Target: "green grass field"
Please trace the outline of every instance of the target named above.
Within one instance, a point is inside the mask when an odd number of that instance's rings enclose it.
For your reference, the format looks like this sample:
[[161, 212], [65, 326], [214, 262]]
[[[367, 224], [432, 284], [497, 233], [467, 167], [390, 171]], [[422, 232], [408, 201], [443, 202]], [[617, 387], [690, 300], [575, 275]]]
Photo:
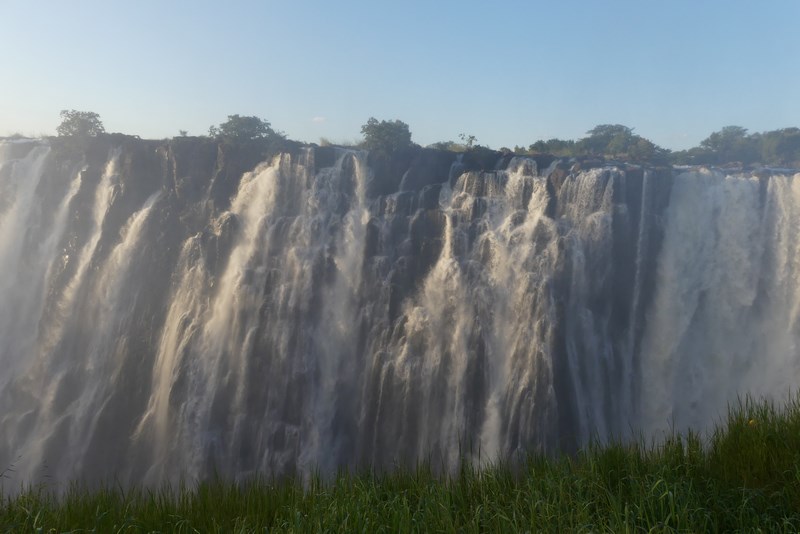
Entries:
[[696, 435], [676, 436], [659, 445], [616, 445], [591, 447], [577, 456], [554, 459], [532, 457], [513, 468], [502, 464], [480, 469], [464, 466], [458, 474], [444, 478], [435, 476], [430, 466], [378, 475], [341, 475], [327, 484], [315, 479], [305, 489], [300, 482], [254, 482], [242, 485], [219, 482], [204, 483], [194, 488], [160, 491], [109, 489], [91, 492], [74, 488], [58, 498], [44, 488], [32, 488], [18, 495], [2, 497], [0, 529], [5, 532], [431, 532], [729, 532], [733, 531], [800, 532], [800, 403], [796, 397], [780, 408], [766, 402], [744, 401], [729, 413], [726, 423], [702, 440]]

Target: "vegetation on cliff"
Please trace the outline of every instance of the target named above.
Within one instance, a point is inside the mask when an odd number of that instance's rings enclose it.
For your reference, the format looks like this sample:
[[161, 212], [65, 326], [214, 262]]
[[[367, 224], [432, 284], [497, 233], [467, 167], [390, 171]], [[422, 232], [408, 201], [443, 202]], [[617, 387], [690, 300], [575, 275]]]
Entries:
[[579, 140], [550, 139], [537, 141], [526, 148], [517, 145], [514, 151], [518, 153], [533, 154], [548, 153], [564, 157], [585, 156], [605, 156], [639, 163], [717, 165], [735, 162], [746, 164], [762, 163], [768, 165], [800, 165], [800, 128], [788, 128], [760, 133], [749, 134], [747, 129], [737, 126], [727, 126], [709, 136], [696, 147], [687, 150], [672, 152], [656, 145], [646, 138], [633, 133], [633, 129], [622, 125], [606, 125], [597, 126], [587, 132], [587, 136]]
[[728, 126], [718, 131], [713, 133], [696, 147], [673, 154], [673, 162], [681, 164], [722, 164], [735, 161], [745, 164], [761, 163], [769, 165], [797, 165], [800, 161], [800, 128], [787, 128], [759, 133], [748, 133], [747, 129], [737, 126]]
[[551, 139], [547, 141], [540, 140], [532, 144], [526, 149], [519, 147], [515, 147], [515, 151], [531, 154], [541, 154], [548, 153], [560, 156], [608, 156], [638, 163], [646, 163], [667, 164], [669, 159], [669, 151], [658, 146], [649, 140], [633, 132], [633, 128], [617, 124], [603, 124], [595, 127], [587, 132], [587, 136], [577, 141], [571, 140]]
[[[634, 132], [634, 128], [619, 124], [600, 124], [586, 132], [586, 136], [577, 140], [553, 138], [534, 142], [526, 147], [518, 145], [513, 149], [505, 148], [494, 150], [478, 144], [475, 135], [459, 134], [461, 142], [443, 141], [427, 145], [430, 149], [460, 153], [503, 153], [523, 155], [550, 155], [558, 157], [607, 158], [635, 163], [657, 165], [681, 164], [700, 165], [722, 165], [732, 163], [747, 165], [761, 164], [773, 166], [800, 167], [800, 128], [791, 127], [751, 134], [741, 126], [727, 126], [711, 134], [696, 147], [680, 151], [671, 151]], [[272, 128], [270, 122], [256, 116], [242, 116], [237, 114], [228, 116], [228, 121], [210, 127], [207, 137], [220, 143], [266, 157], [297, 142], [289, 141], [283, 133]], [[401, 120], [379, 120], [371, 116], [361, 128], [363, 139], [348, 145], [366, 149], [373, 153], [372, 159], [380, 166], [381, 161], [420, 148], [413, 142], [409, 125]], [[98, 114], [90, 111], [63, 110], [57, 132], [65, 145], [83, 147], [87, 138], [109, 135], [118, 138], [137, 137], [120, 134], [107, 134]], [[196, 139], [181, 129], [178, 139]], [[331, 144], [327, 139], [322, 141], [323, 146]]]
[[388, 121], [386, 120], [379, 121], [372, 116], [361, 128], [361, 132], [364, 137], [363, 146], [369, 150], [383, 152], [389, 154], [408, 148], [412, 146], [410, 129], [409, 125], [399, 120]]
[[62, 120], [56, 130], [59, 137], [93, 137], [105, 133], [105, 129], [98, 114], [94, 112], [70, 110], [61, 110], [60, 115]]
[[234, 144], [242, 144], [260, 142], [272, 142], [286, 138], [282, 133], [274, 130], [271, 126], [270, 122], [255, 116], [241, 116], [236, 114], [228, 116], [228, 120], [222, 123], [218, 126], [211, 126], [209, 129], [209, 136], [218, 140]]

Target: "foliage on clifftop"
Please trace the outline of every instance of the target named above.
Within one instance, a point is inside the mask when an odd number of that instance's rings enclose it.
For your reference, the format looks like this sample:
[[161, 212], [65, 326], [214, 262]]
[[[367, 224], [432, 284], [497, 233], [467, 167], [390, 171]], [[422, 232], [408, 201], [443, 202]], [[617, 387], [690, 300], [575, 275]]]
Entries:
[[737, 126], [727, 126], [709, 136], [696, 147], [687, 150], [672, 152], [657, 146], [649, 140], [633, 133], [633, 129], [622, 125], [599, 125], [587, 132], [587, 136], [577, 141], [560, 139], [540, 140], [526, 148], [517, 146], [514, 152], [532, 154], [549, 153], [560, 156], [577, 156], [598, 155], [642, 163], [669, 164], [718, 165], [736, 162], [748, 165], [757, 163], [776, 166], [800, 166], [800, 128], [787, 128], [759, 133], [748, 133], [747, 129]]
[[411, 147], [411, 133], [408, 124], [398, 120], [388, 121], [387, 120], [379, 121], [372, 116], [361, 128], [361, 132], [364, 137], [363, 146], [371, 151], [383, 152], [389, 154]]
[[759, 162], [767, 165], [788, 166], [798, 166], [800, 162], [800, 128], [787, 128], [759, 133], [748, 133], [747, 129], [737, 126], [727, 126], [718, 131], [713, 133], [696, 147], [683, 151], [674, 153], [673, 162], [680, 164], [722, 164], [730, 162], [740, 162], [744, 164], [751, 164]]
[[211, 126], [209, 129], [209, 136], [218, 140], [233, 144], [271, 143], [286, 138], [283, 134], [274, 130], [271, 126], [270, 122], [255, 116], [241, 116], [236, 114], [228, 116], [228, 120], [222, 123], [218, 126]]
[[[650, 165], [688, 164], [695, 165], [721, 165], [732, 163], [747, 165], [763, 164], [773, 166], [800, 167], [800, 128], [792, 127], [758, 133], [748, 133], [748, 129], [738, 126], [727, 126], [711, 134], [696, 147], [674, 152], [660, 147], [648, 139], [634, 132], [633, 128], [619, 124], [600, 124], [588, 131], [585, 137], [577, 140], [557, 139], [539, 140], [526, 147], [516, 145], [514, 149], [502, 148], [497, 151], [477, 144], [475, 135], [460, 134], [461, 143], [446, 141], [430, 144], [428, 148], [451, 152], [475, 154], [487, 152], [526, 155], [551, 155], [559, 157], [605, 158]], [[292, 148], [300, 143], [287, 140], [286, 136], [273, 128], [269, 121], [255, 116], [238, 115], [228, 115], [228, 120], [209, 129], [207, 137], [225, 145], [263, 156], [268, 156], [288, 147]], [[412, 142], [409, 124], [399, 120], [380, 120], [371, 117], [360, 129], [364, 140], [354, 145], [369, 150], [376, 163], [398, 156], [402, 157], [420, 147]], [[107, 136], [114, 138], [139, 137], [120, 134], [107, 134], [98, 114], [90, 111], [62, 110], [62, 120], [57, 129], [61, 146], [84, 149], [89, 139]], [[182, 130], [176, 140], [199, 139]]]
[[669, 151], [658, 146], [649, 140], [633, 132], [633, 128], [617, 124], [603, 124], [595, 127], [587, 132], [587, 136], [577, 141], [556, 139], [535, 142], [526, 149], [519, 147], [515, 148], [527, 153], [536, 154], [549, 153], [561, 156], [607, 156], [638, 163], [666, 164], [669, 160]]
[[63, 137], [75, 136], [82, 137], [93, 137], [106, 132], [98, 114], [94, 112], [70, 110], [62, 110], [60, 114], [62, 121], [57, 128], [57, 132], [58, 136]]

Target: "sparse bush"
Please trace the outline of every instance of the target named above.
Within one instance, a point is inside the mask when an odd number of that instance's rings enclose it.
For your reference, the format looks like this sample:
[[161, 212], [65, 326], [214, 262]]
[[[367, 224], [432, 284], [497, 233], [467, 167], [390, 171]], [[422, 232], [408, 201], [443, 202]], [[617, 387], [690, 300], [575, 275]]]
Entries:
[[470, 150], [477, 145], [477, 137], [473, 135], [469, 135], [464, 133], [458, 134], [466, 150]]

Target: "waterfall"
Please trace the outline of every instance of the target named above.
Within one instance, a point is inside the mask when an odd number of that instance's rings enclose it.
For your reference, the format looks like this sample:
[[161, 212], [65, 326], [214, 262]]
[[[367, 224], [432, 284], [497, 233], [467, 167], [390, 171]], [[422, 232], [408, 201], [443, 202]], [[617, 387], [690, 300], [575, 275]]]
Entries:
[[40, 142], [0, 143], [0, 339], [0, 467], [13, 466], [14, 478], [3, 487], [44, 480], [63, 489], [72, 480], [142, 484], [201, 480], [217, 473], [240, 480], [250, 476], [321, 473], [364, 466], [384, 469], [426, 461], [453, 470], [464, 457], [478, 462], [530, 452], [572, 451], [590, 442], [660, 435], [672, 429], [709, 429], [740, 394], [785, 397], [800, 378], [800, 177], [777, 172], [755, 176], [704, 169], [676, 171], [609, 166], [569, 172], [523, 157], [503, 160], [494, 170], [477, 170], [463, 159], [424, 152], [400, 178], [394, 179], [364, 151], [303, 146], [267, 159], [248, 172], [231, 171], [237, 153], [200, 142], [189, 152], [150, 141], [97, 144], [83, 154]]
[[796, 236], [800, 221], [800, 179], [783, 175], [773, 176], [767, 181], [745, 176], [728, 176], [712, 171], [683, 173], [676, 178], [666, 217], [665, 238], [656, 273], [655, 297], [646, 326], [642, 352], [642, 396], [640, 425], [649, 434], [674, 428], [703, 428], [725, 416], [726, 405], [742, 394], [783, 398], [794, 391], [800, 371], [798, 297], [800, 277], [800, 245]]
[[[0, 160], [0, 174], [3, 178], [0, 205], [0, 264], [5, 275], [0, 280], [0, 299], [3, 303], [0, 313], [0, 363], [6, 371], [0, 379], [0, 385], [5, 386], [23, 364], [25, 354], [34, 352], [30, 339], [33, 334], [36, 319], [28, 309], [36, 306], [41, 297], [43, 281], [47, 268], [47, 262], [53, 258], [52, 249], [53, 236], [47, 235], [59, 230], [52, 227], [47, 228], [35, 194], [42, 177], [44, 163], [49, 151], [48, 147], [37, 147], [22, 158]], [[0, 156], [6, 156], [10, 148], [1, 146]]]

